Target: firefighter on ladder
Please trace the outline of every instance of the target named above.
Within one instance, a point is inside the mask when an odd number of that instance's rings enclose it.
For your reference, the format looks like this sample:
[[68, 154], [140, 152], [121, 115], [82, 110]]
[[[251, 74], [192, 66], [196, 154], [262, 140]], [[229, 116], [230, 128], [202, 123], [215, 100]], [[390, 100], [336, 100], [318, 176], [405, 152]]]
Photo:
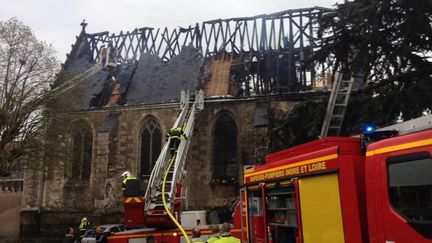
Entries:
[[167, 141], [170, 140], [169, 149], [170, 147], [171, 157], [172, 155], [173, 157], [177, 150], [179, 145], [182, 138], [187, 139], [186, 134], [185, 136], [183, 128], [179, 127], [174, 127], [176, 128], [172, 128], [167, 132], [166, 139]]

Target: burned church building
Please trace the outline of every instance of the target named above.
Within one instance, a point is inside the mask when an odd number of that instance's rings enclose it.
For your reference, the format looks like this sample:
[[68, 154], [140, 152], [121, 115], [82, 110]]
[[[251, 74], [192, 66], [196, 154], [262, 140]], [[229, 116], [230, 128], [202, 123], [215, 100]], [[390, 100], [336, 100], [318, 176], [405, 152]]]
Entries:
[[[71, 50], [55, 85], [68, 85], [67, 90], [59, 95], [47, 108], [46, 145], [47, 149], [43, 169], [25, 174], [21, 219], [21, 234], [28, 235], [37, 232], [48, 232], [62, 231], [66, 225], [77, 225], [82, 217], [89, 217], [93, 223], [123, 223], [123, 216], [121, 175], [126, 169], [138, 178], [148, 178], [164, 144], [167, 130], [172, 127], [180, 110], [180, 90], [188, 91], [191, 96], [201, 89], [205, 92], [204, 109], [196, 114], [195, 124], [185, 164], [185, 178], [183, 182], [185, 202], [182, 207], [186, 210], [214, 210], [228, 207], [239, 194], [244, 166], [262, 163], [265, 155], [269, 152], [268, 132], [272, 125], [271, 117], [275, 115], [286, 116], [297, 103], [319, 96], [319, 92], [312, 92], [320, 75], [313, 63], [305, 66], [300, 64], [318, 48], [316, 32], [316, 19], [329, 9], [315, 7], [304, 9], [288, 10], [272, 14], [250, 17], [212, 20], [187, 27], [172, 30], [145, 27], [117, 34], [105, 32], [90, 34], [85, 31], [86, 23], [82, 23], [82, 30]], [[103, 49], [110, 44], [115, 52], [115, 67], [102, 66], [110, 60], [101, 60]]]

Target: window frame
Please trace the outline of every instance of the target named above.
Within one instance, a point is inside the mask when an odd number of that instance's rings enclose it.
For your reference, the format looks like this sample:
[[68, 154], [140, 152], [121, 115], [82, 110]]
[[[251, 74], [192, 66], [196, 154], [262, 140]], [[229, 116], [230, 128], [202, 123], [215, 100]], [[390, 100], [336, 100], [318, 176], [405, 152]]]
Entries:
[[[148, 116], [142, 121], [139, 136], [140, 147], [139, 148], [139, 171], [140, 177], [144, 177], [150, 175], [159, 155], [162, 150], [163, 142], [162, 143], [163, 135], [162, 128], [160, 124], [156, 118], [152, 116]], [[159, 130], [160, 139], [159, 144], [159, 152], [154, 153], [154, 148], [155, 142], [154, 144], [155, 132], [157, 130]], [[148, 131], [148, 137], [149, 141], [148, 148], [148, 154], [144, 153], [143, 146], [143, 141], [145, 137], [144, 135], [145, 131]], [[147, 175], [143, 174], [143, 166], [144, 162], [148, 162], [148, 166], [149, 174]], [[152, 124], [155, 126], [151, 129], [150, 124]], [[142, 161], [145, 157], [147, 161]], [[151, 160], [154, 159], [154, 161]]]
[[409, 218], [402, 212], [397, 208], [395, 206], [392, 200], [390, 189], [391, 189], [390, 184], [390, 165], [398, 164], [417, 161], [428, 159], [432, 161], [432, 157], [429, 151], [422, 150], [424, 151], [420, 151], [406, 154], [391, 156], [386, 159], [386, 163], [387, 183], [386, 187], [388, 192], [387, 198], [388, 198], [390, 206], [400, 217], [404, 218], [411, 227], [423, 236], [429, 239], [432, 239], [432, 220], [425, 220], [421, 221], [417, 220], [413, 220]]
[[[91, 173], [93, 157], [93, 152], [94, 146], [93, 144], [94, 140], [94, 136], [92, 128], [86, 121], [76, 121], [72, 126], [71, 135], [72, 136], [71, 157], [71, 172], [68, 178], [72, 181], [89, 181], [91, 177]], [[79, 137], [80, 142], [77, 146], [77, 137]], [[86, 153], [88, 153], [88, 161], [86, 161]], [[84, 170], [87, 170], [87, 173], [84, 173]], [[90, 149], [86, 150], [89, 145]], [[80, 156], [75, 156], [78, 154]], [[75, 171], [78, 170], [78, 172]]]
[[[216, 118], [213, 126], [212, 133], [212, 151], [211, 155], [212, 167], [212, 179], [217, 185], [216, 181], [220, 181], [220, 184], [236, 184], [238, 177], [239, 170], [240, 170], [238, 162], [238, 140], [239, 128], [233, 116], [228, 113], [223, 112]], [[234, 129], [233, 128], [234, 133], [229, 136], [236, 136], [233, 142], [234, 146], [222, 151], [231, 151], [234, 155], [233, 162], [224, 161], [224, 163], [220, 164], [221, 161], [216, 161], [216, 157], [215, 154], [220, 150], [216, 150], [216, 142], [215, 140], [217, 132], [217, 127], [220, 122], [224, 123], [228, 122], [232, 124]], [[229, 165], [236, 167], [235, 175], [228, 175], [227, 172]], [[224, 167], [224, 175], [218, 176], [216, 173], [220, 167]], [[220, 120], [228, 118], [227, 121]], [[219, 167], [217, 166], [219, 163]]]

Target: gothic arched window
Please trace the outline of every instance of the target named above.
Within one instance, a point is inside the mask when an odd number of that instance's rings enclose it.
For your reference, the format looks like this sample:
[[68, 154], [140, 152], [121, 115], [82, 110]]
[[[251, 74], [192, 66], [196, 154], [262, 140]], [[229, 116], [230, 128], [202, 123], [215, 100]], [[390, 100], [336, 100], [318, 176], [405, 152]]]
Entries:
[[235, 122], [231, 116], [227, 114], [222, 114], [217, 120], [214, 127], [213, 136], [213, 169], [214, 167], [213, 176], [214, 179], [225, 179], [230, 180], [233, 178], [237, 179], [238, 175], [237, 152], [237, 127]]
[[83, 121], [79, 121], [74, 124], [72, 130], [73, 143], [72, 150], [72, 168], [71, 179], [76, 180], [89, 180], [91, 172], [92, 152], [92, 147], [93, 139], [92, 130], [88, 123]]
[[162, 134], [161, 129], [158, 123], [155, 118], [151, 117], [145, 119], [142, 126], [141, 133], [141, 150], [140, 173], [141, 177], [150, 175], [152, 170], [159, 155], [161, 150], [162, 140]]

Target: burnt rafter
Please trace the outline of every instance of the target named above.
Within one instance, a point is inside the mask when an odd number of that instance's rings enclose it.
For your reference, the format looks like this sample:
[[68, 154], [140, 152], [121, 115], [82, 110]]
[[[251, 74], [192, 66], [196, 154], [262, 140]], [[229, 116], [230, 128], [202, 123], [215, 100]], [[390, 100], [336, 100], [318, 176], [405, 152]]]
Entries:
[[173, 56], [178, 54], [183, 46], [191, 44], [195, 47], [201, 50], [202, 54], [207, 57], [223, 50], [228, 52], [235, 51], [264, 51], [290, 48], [284, 44], [284, 37], [287, 37], [289, 42], [295, 48], [301, 48], [307, 46], [317, 46], [313, 40], [317, 26], [315, 20], [323, 13], [331, 9], [316, 7], [311, 8], [288, 10], [271, 14], [267, 14], [250, 17], [211, 20], [185, 28], [179, 27], [170, 31], [168, 28], [158, 29], [148, 27], [138, 28], [132, 31], [122, 32], [118, 34], [109, 34], [109, 32], [103, 32], [91, 34], [87, 34], [95, 59], [99, 53], [99, 49], [102, 44], [111, 41], [115, 47], [119, 50], [121, 62], [132, 59], [136, 60], [144, 53], [156, 54], [165, 60], [169, 60]]
[[[318, 43], [317, 29], [319, 28], [317, 20], [322, 14], [331, 11], [331, 9], [318, 7], [288, 10], [270, 14], [266, 14], [249, 17], [212, 20], [186, 27], [188, 28], [179, 27], [171, 30], [167, 28], [157, 29], [149, 27], [139, 28], [134, 30], [111, 35], [107, 32], [103, 32], [91, 34], [86, 34], [93, 56], [94, 60], [98, 58], [101, 45], [110, 42], [117, 48], [119, 55], [117, 60], [121, 63], [137, 60], [145, 53], [156, 55], [167, 61], [180, 53], [184, 46], [191, 45], [199, 50], [200, 54], [208, 61], [209, 57], [221, 55], [232, 55], [237, 61], [232, 64], [242, 63], [237, 70], [233, 70], [239, 78], [236, 85], [247, 95], [292, 91], [299, 90], [313, 86], [317, 69], [313, 64], [308, 67], [300, 67], [301, 62], [319, 48]], [[275, 68], [267, 64], [271, 63]]]

